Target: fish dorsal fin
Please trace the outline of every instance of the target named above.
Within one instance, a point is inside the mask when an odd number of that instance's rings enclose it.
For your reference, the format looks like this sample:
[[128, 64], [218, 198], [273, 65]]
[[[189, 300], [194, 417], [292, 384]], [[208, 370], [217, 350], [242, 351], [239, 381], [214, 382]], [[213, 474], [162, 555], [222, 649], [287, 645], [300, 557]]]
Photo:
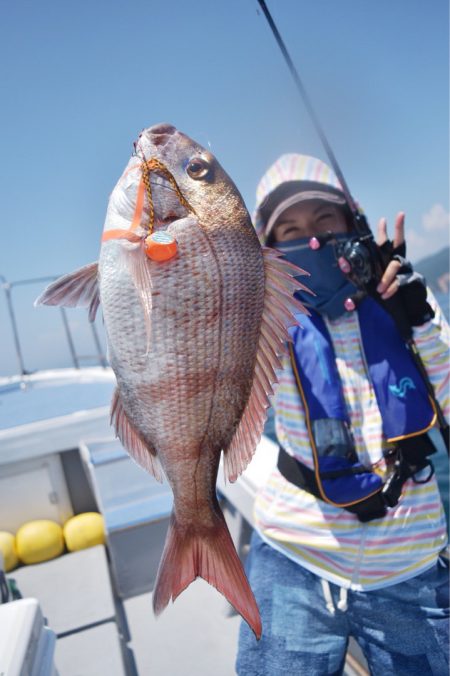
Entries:
[[157, 458], [156, 450], [151, 446], [143, 441], [131, 423], [123, 407], [117, 387], [111, 401], [111, 424], [114, 425], [116, 435], [135, 462], [148, 472], [154, 476], [161, 484], [163, 479], [161, 466]]
[[91, 263], [71, 273], [61, 277], [47, 287], [41, 295], [36, 300], [34, 305], [47, 305], [67, 307], [85, 307], [89, 306], [89, 320], [93, 322], [100, 302], [99, 294], [98, 273], [98, 263]]
[[278, 382], [276, 371], [282, 368], [280, 359], [286, 352], [286, 344], [290, 339], [288, 328], [299, 323], [294, 314], [309, 313], [301, 302], [295, 299], [293, 294], [299, 290], [309, 290], [293, 276], [308, 274], [282, 258], [278, 251], [268, 248], [263, 248], [265, 279], [265, 291], [264, 306], [257, 352], [253, 382], [249, 398], [242, 417], [230, 444], [224, 453], [224, 465], [225, 475], [231, 482], [235, 481], [248, 465], [260, 440], [270, 404], [269, 398], [273, 393], [273, 385]]

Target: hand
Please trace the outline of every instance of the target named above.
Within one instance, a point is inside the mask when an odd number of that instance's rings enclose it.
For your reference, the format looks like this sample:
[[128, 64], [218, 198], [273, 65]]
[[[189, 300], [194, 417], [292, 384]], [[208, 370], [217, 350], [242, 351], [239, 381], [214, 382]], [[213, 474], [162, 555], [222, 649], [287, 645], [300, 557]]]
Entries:
[[[389, 300], [400, 290], [400, 300], [410, 327], [420, 326], [434, 317], [434, 312], [427, 300], [427, 292], [426, 283], [422, 275], [414, 271], [412, 266], [404, 257], [406, 253], [404, 230], [405, 213], [401, 212], [396, 217], [394, 228], [394, 239], [390, 249], [393, 260], [390, 260], [377, 287], [377, 291], [383, 300]], [[386, 218], [379, 220], [377, 242], [380, 247], [388, 243]]]
[[[399, 290], [400, 284], [397, 276], [402, 266], [400, 262], [396, 260], [391, 260], [387, 266], [377, 287], [377, 291], [383, 300], [390, 298]], [[394, 251], [405, 244], [404, 229], [405, 215], [402, 211], [397, 214], [394, 226], [394, 234], [393, 247]], [[377, 245], [381, 246], [388, 240], [387, 231], [387, 223], [386, 218], [381, 218], [378, 224]]]

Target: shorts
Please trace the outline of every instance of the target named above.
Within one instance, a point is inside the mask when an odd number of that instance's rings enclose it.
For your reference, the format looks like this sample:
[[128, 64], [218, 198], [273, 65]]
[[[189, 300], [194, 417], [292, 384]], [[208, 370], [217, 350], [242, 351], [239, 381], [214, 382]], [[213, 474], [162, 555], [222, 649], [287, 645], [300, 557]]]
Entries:
[[338, 605], [342, 595], [341, 588], [328, 582], [328, 605], [321, 579], [268, 545], [254, 532], [247, 564], [248, 577], [260, 610], [263, 629], [259, 643], [245, 622], [241, 624], [236, 669], [238, 676], [315, 676], [331, 676], [343, 673], [349, 637], [353, 636], [362, 650], [374, 676], [448, 676], [448, 633], [449, 627], [448, 566], [440, 560], [430, 569], [406, 581], [377, 590], [363, 592], [347, 590], [345, 609], [340, 610]]

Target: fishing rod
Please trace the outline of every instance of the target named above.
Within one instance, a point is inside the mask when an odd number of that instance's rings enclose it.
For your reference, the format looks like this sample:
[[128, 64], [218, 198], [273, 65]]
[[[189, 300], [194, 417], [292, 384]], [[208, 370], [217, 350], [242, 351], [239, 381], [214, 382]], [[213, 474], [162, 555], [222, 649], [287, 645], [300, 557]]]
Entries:
[[[357, 237], [340, 247], [336, 254], [348, 263], [348, 271], [352, 270], [354, 275], [348, 274], [359, 288], [371, 296], [386, 309], [394, 320], [410, 354], [422, 377], [433, 405], [447, 452], [450, 453], [449, 444], [449, 426], [444, 416], [423, 362], [413, 338], [413, 332], [401, 299], [396, 295], [383, 301], [375, 289], [388, 263], [394, 254], [404, 256], [406, 252], [405, 244], [395, 249], [390, 241], [380, 246], [377, 245], [365, 216], [361, 213], [353, 199], [341, 169], [316, 113], [303, 83], [277, 27], [264, 0], [257, 1], [270, 27], [317, 133], [323, 145], [335, 173], [340, 183], [348, 206], [351, 212]], [[347, 309], [355, 309], [356, 305], [351, 298]], [[318, 242], [320, 246], [325, 242]]]
[[360, 214], [353, 199], [345, 179], [332, 149], [313, 107], [304, 85], [275, 23], [267, 7], [265, 0], [257, 0], [267, 20], [285, 60], [299, 92], [316, 130], [329, 158], [334, 171], [342, 187], [342, 191], [350, 208], [354, 215]]

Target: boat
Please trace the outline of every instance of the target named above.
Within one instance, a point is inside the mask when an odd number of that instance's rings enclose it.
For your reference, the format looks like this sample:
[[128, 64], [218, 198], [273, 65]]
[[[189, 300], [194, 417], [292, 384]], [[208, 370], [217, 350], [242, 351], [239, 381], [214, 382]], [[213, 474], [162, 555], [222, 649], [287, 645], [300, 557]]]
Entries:
[[[100, 336], [86, 320], [86, 331], [92, 334], [94, 354], [86, 366], [76, 351], [71, 326], [71, 311], [62, 310], [63, 331], [73, 363], [63, 368], [42, 368], [33, 372], [26, 369], [13, 298], [14, 285], [34, 284], [43, 280], [26, 280], [11, 284], [2, 278], [17, 360], [17, 374], [0, 378], [0, 530], [15, 533], [23, 524], [38, 519], [52, 520], [62, 526], [75, 515], [98, 511], [104, 518], [106, 542], [77, 551], [67, 551], [45, 562], [17, 567], [3, 576], [22, 599], [6, 598], [0, 606], [0, 621], [10, 628], [0, 641], [0, 673], [75, 676], [131, 676], [164, 673], [170, 675], [229, 676], [233, 673], [240, 619], [226, 600], [203, 580], [196, 580], [158, 619], [153, 616], [151, 596], [172, 505], [172, 493], [167, 483], [160, 484], [135, 464], [111, 431], [109, 411], [116, 378], [107, 363]], [[252, 530], [254, 497], [276, 462], [277, 448], [269, 422], [250, 466], [233, 485], [226, 481], [220, 470], [217, 487], [221, 504], [239, 555], [244, 561]], [[348, 676], [368, 674], [364, 658], [356, 643], [351, 643], [344, 673]]]

